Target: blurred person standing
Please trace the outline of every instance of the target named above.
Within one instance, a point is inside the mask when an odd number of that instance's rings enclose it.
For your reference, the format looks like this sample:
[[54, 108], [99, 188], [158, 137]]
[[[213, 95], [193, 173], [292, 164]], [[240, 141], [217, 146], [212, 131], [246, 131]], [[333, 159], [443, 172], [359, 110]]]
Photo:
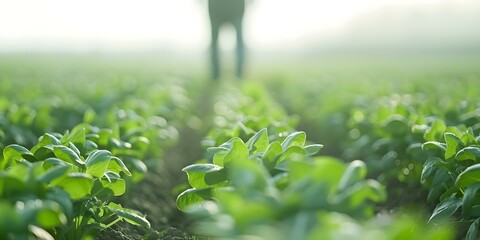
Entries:
[[219, 40], [219, 34], [222, 26], [229, 23], [234, 26], [236, 34], [236, 62], [235, 75], [239, 78], [243, 77], [245, 54], [245, 49], [243, 35], [243, 19], [245, 8], [245, 0], [208, 0], [208, 8], [211, 25], [211, 44], [210, 48], [211, 60], [211, 66], [212, 76], [214, 80], [218, 80], [220, 77]]

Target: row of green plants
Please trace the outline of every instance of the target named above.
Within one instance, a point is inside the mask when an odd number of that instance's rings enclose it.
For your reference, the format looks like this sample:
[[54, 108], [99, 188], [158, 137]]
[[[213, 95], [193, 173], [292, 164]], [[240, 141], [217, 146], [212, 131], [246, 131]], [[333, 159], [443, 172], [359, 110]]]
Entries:
[[163, 165], [164, 151], [178, 142], [178, 129], [192, 118], [192, 103], [182, 82], [177, 79], [158, 79], [138, 73], [131, 75], [120, 74], [92, 67], [80, 70], [62, 67], [49, 69], [35, 68], [34, 64], [24, 68], [5, 68], [0, 77], [0, 183], [0, 206], [2, 213], [0, 224], [0, 236], [10, 239], [90, 239], [119, 222], [125, 222], [146, 229], [151, 226], [145, 215], [135, 210], [122, 207], [123, 203], [128, 203], [127, 193], [144, 179], [148, 171]]
[[245, 142], [238, 138], [234, 138], [216, 147], [207, 149], [214, 154], [210, 162], [193, 164], [184, 168], [191, 188], [180, 194], [177, 199], [178, 208], [188, 213], [199, 221], [196, 232], [225, 239], [248, 239], [253, 236], [263, 239], [342, 239], [346, 238], [365, 239], [452, 239], [452, 232], [447, 229], [437, 229], [424, 227], [412, 217], [396, 218], [390, 215], [376, 216], [376, 204], [386, 201], [387, 195], [385, 187], [375, 180], [367, 178], [367, 165], [359, 160], [348, 163], [332, 157], [313, 157], [323, 146], [319, 144], [306, 144], [306, 134], [302, 132], [295, 132], [278, 140], [271, 140], [268, 136], [267, 129], [262, 129]]
[[[480, 122], [478, 109], [479, 105], [474, 96], [478, 94], [477, 88], [472, 88], [475, 79], [470, 75], [461, 75], [450, 78], [441, 78], [436, 81], [419, 81], [423, 79], [402, 80], [393, 85], [391, 81], [377, 81], [377, 86], [372, 85], [373, 80], [359, 80], [359, 83], [366, 83], [367, 90], [355, 84], [356, 91], [344, 91], [349, 87], [342, 86], [342, 80], [336, 86], [324, 85], [325, 81], [317, 81], [318, 88], [308, 87], [305, 92], [301, 84], [296, 84], [306, 96], [294, 99], [296, 93], [283, 90], [273, 90], [280, 102], [285, 103], [291, 113], [299, 114], [304, 122], [299, 125], [308, 132], [317, 126], [320, 131], [315, 137], [327, 137], [327, 146], [333, 138], [336, 144], [341, 147], [342, 151], [336, 153], [335, 148], [330, 148], [329, 153], [347, 160], [362, 159], [368, 167], [368, 175], [385, 185], [390, 199], [380, 209], [393, 210], [411, 206], [420, 207], [431, 214], [430, 225], [449, 223], [450, 227], [458, 230], [457, 238], [478, 239], [478, 225], [471, 202], [478, 197], [473, 189], [465, 191], [469, 186], [459, 185], [463, 178], [473, 176], [469, 174], [461, 174], [469, 167], [475, 165]], [[475, 184], [480, 178], [471, 177], [469, 184]], [[310, 109], [300, 108], [301, 104], [318, 109], [314, 111]], [[292, 89], [291, 82], [283, 82], [287, 86], [275, 85]], [[424, 89], [429, 89], [436, 94], [427, 94]], [[462, 208], [462, 201], [467, 202], [467, 208]], [[308, 89], [318, 91], [310, 94]], [[304, 81], [307, 86], [312, 81]], [[338, 120], [332, 124], [331, 118]], [[330, 113], [331, 108], [337, 109]], [[343, 91], [334, 91], [338, 88]]]
[[[409, 100], [396, 95], [368, 108], [359, 107], [351, 110], [352, 117], [344, 120], [352, 140], [344, 145], [352, 144], [344, 155], [364, 157], [366, 161], [345, 161], [331, 157], [313, 157], [323, 145], [306, 143], [305, 132], [294, 132], [296, 122], [289, 121], [288, 114], [280, 108], [263, 92], [260, 98], [242, 105], [242, 99], [255, 99], [255, 92], [260, 92], [257, 86], [253, 94], [246, 88], [242, 92], [226, 91], [230, 96], [236, 92], [235, 98], [220, 95], [221, 103], [216, 106], [214, 118], [221, 118], [207, 135], [208, 143], [204, 159], [182, 169], [187, 174], [190, 187], [177, 197], [177, 207], [197, 220], [196, 232], [226, 239], [240, 239], [255, 236], [265, 239], [329, 239], [353, 237], [357, 239], [370, 239], [375, 236], [384, 239], [452, 239], [455, 231], [451, 228], [438, 228], [434, 225], [428, 225], [423, 216], [413, 217], [396, 209], [394, 213], [382, 213], [392, 210], [393, 206], [379, 207], [389, 201], [405, 195], [405, 190], [428, 192], [421, 187], [420, 177], [424, 160], [429, 154], [421, 149], [424, 138], [433, 135], [430, 131], [426, 132], [433, 123], [429, 119], [421, 118], [410, 106]], [[424, 194], [418, 194], [413, 201], [426, 201]], [[341, 227], [345, 224], [353, 229], [347, 232]], [[253, 130], [267, 123], [268, 129]], [[286, 126], [278, 132], [276, 126]], [[251, 119], [244, 116], [258, 116]], [[269, 120], [261, 121], [268, 115]], [[354, 151], [364, 151], [363, 155]], [[283, 116], [275, 119], [270, 116]], [[268, 126], [269, 121], [275, 123]]]
[[137, 211], [123, 207], [115, 201], [115, 197], [123, 195], [126, 190], [128, 178], [133, 175], [124, 161], [111, 153], [121, 150], [121, 146], [111, 145], [106, 149], [101, 147], [105, 142], [112, 139], [105, 135], [93, 132], [83, 126], [79, 126], [64, 133], [45, 134], [39, 138], [38, 143], [29, 149], [17, 144], [8, 145], [3, 151], [3, 156], [0, 160], [0, 206], [2, 213], [0, 224], [0, 234], [7, 239], [84, 239], [110, 227], [117, 222], [122, 221], [148, 228], [150, 224], [143, 214]]

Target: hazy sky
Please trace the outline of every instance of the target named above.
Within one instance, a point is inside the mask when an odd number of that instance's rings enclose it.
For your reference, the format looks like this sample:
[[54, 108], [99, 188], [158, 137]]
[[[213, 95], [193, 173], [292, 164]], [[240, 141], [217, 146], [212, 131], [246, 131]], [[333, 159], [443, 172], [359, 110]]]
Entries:
[[[183, 49], [198, 49], [207, 46], [209, 38], [208, 20], [206, 10], [207, 0], [40, 0], [0, 0], [0, 50], [37, 48], [42, 49], [115, 49], [120, 48], [133, 49], [169, 47]], [[385, 5], [420, 5], [428, 8], [438, 4], [448, 3], [464, 4], [475, 0], [338, 0], [334, 1], [318, 0], [250, 0], [245, 21], [246, 37], [250, 46], [259, 47], [274, 47], [292, 46], [308, 40], [308, 38], [321, 32], [333, 31], [355, 18]], [[233, 44], [233, 39], [228, 40], [229, 33], [223, 33], [228, 37], [224, 42], [224, 47]]]

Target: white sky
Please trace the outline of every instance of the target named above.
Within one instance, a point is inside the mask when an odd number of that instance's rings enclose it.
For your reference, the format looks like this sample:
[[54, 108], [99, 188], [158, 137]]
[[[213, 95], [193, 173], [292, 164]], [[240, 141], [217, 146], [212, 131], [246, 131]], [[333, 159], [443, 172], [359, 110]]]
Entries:
[[[174, 48], [193, 49], [203, 48], [208, 45], [209, 38], [206, 8], [207, 0], [43, 0], [0, 0], [0, 50], [37, 48], [56, 49], [110, 49], [125, 48], [130, 49], [154, 47], [161, 48], [166, 46]], [[245, 20], [246, 37], [250, 46], [261, 47], [280, 47], [297, 44], [320, 32], [338, 29], [353, 18], [387, 4], [411, 5], [420, 4], [429, 7], [429, 5], [448, 2], [456, 2], [460, 4], [470, 0], [338, 0], [334, 1], [318, 0], [251, 0]]]

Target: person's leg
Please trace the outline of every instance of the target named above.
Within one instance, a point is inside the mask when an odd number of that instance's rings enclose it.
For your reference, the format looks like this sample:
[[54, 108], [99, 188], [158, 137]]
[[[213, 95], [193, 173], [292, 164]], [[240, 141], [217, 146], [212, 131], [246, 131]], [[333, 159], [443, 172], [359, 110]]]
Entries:
[[219, 51], [219, 46], [218, 42], [220, 26], [221, 24], [212, 19], [211, 24], [211, 44], [210, 48], [211, 54], [211, 62], [212, 72], [211, 72], [213, 80], [218, 80], [220, 76], [220, 72]]
[[244, 66], [245, 56], [245, 48], [244, 44], [242, 24], [242, 20], [241, 19], [235, 23], [236, 37], [237, 35], [236, 44], [236, 57], [237, 55], [236, 64], [236, 75], [239, 79], [243, 77]]

